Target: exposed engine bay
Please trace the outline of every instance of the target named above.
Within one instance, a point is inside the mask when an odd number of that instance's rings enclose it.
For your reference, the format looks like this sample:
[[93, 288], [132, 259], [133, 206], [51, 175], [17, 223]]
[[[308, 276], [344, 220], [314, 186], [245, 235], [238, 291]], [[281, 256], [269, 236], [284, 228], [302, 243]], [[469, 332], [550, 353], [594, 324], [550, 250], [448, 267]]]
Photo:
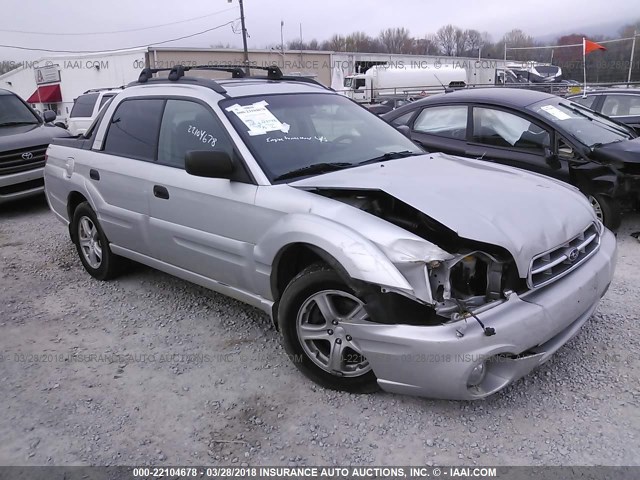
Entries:
[[[431, 315], [425, 316], [423, 311], [421, 323], [439, 324], [471, 316], [474, 310], [487, 308], [490, 304], [502, 302], [510, 291], [521, 292], [527, 289], [525, 280], [520, 278], [514, 261], [508, 252], [500, 247], [462, 238], [457, 233], [409, 205], [382, 191], [376, 190], [323, 189], [310, 190], [316, 193], [350, 205], [404, 229], [428, 241], [446, 252], [455, 252], [444, 258], [435, 260], [414, 258], [403, 262], [393, 262], [414, 288], [417, 300], [430, 310]], [[388, 308], [397, 308], [401, 305], [396, 305]]]

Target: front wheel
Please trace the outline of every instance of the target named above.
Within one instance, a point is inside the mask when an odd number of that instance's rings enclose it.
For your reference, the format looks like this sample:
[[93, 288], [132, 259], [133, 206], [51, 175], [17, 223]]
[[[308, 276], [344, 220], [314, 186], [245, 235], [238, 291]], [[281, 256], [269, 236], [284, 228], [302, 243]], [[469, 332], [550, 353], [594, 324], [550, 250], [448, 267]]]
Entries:
[[295, 364], [303, 374], [323, 387], [355, 393], [370, 393], [378, 390], [377, 380], [368, 361], [363, 355], [357, 341], [348, 334], [342, 322], [358, 322], [369, 318], [362, 302], [336, 272], [323, 265], [314, 265], [300, 272], [289, 284], [282, 295], [278, 312], [278, 319], [285, 349], [295, 360]]
[[621, 221], [621, 216], [620, 207], [616, 201], [610, 197], [600, 194], [588, 194], [587, 197], [598, 219], [608, 228], [613, 231], [619, 228]]

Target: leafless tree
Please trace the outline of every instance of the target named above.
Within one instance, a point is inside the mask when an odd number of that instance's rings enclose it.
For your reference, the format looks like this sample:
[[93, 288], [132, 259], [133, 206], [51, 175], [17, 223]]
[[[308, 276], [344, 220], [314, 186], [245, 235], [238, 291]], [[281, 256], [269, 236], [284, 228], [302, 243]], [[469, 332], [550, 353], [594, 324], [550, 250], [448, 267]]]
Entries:
[[356, 32], [349, 35], [345, 38], [346, 45], [347, 51], [358, 52], [370, 52], [375, 53], [381, 51], [381, 47], [380, 42], [363, 32]]
[[424, 38], [415, 39], [414, 46], [412, 53], [418, 55], [438, 55], [440, 52], [437, 39], [435, 35], [431, 34], [427, 34]]
[[455, 51], [455, 34], [456, 28], [451, 24], [439, 28], [436, 34], [436, 38], [442, 54], [448, 56], [453, 56]]
[[329, 40], [324, 42], [322, 46], [322, 50], [334, 51], [341, 52], [346, 52], [347, 50], [346, 37], [341, 35], [335, 34]]
[[389, 28], [381, 32], [379, 36], [380, 43], [384, 46], [386, 52], [399, 54], [402, 53], [410, 53], [413, 46], [414, 40], [410, 35], [410, 33], [405, 27], [397, 27], [395, 28]]
[[482, 34], [477, 30], [469, 29], [465, 31], [466, 40], [466, 44], [464, 49], [465, 53], [469, 56], [473, 56], [477, 55], [481, 48], [484, 46], [485, 42]]

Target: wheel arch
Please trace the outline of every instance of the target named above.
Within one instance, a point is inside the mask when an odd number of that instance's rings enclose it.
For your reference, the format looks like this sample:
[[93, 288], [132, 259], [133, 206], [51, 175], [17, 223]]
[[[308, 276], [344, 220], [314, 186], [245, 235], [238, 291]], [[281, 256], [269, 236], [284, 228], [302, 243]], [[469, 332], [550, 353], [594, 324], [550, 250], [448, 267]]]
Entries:
[[293, 214], [284, 217], [273, 225], [257, 244], [253, 254], [256, 264], [265, 266], [265, 272], [270, 270], [267, 288], [275, 303], [274, 310], [283, 291], [290, 279], [311, 263], [319, 261], [326, 263], [343, 276], [347, 281], [354, 280], [412, 293], [413, 287], [377, 245], [350, 228], [327, 219], [313, 215]]
[[81, 193], [75, 190], [69, 193], [67, 200], [67, 212], [69, 223], [69, 232], [73, 241], [75, 241], [74, 233], [72, 227], [74, 213], [77, 208], [80, 204], [84, 202], [88, 202], [88, 199]]
[[286, 287], [297, 274], [314, 263], [325, 263], [339, 274], [345, 281], [349, 279], [349, 274], [339, 262], [330, 254], [322, 249], [310, 244], [301, 242], [287, 245], [282, 248], [275, 256], [270, 280], [272, 293], [275, 301], [279, 300]]

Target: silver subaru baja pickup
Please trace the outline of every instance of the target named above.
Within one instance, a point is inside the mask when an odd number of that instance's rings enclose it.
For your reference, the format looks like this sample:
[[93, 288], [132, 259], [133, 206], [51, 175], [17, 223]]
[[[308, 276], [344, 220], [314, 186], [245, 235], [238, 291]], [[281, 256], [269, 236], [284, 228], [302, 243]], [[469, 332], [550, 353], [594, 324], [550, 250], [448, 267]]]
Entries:
[[270, 314], [282, 335], [284, 346], [305, 376], [326, 387], [354, 392], [386, 391], [446, 399], [478, 399], [493, 394], [530, 372], [576, 335], [594, 312], [612, 279], [616, 255], [615, 236], [598, 221], [588, 201], [575, 188], [558, 181], [505, 166], [437, 153], [427, 154], [389, 124], [348, 99], [304, 77], [288, 77], [272, 66], [261, 76], [246, 76], [243, 69], [226, 67], [201, 69], [230, 71], [233, 78], [217, 81], [191, 76], [197, 68], [177, 67], [162, 79], [163, 71], [147, 69], [109, 104], [82, 137], [56, 140], [49, 148], [45, 172], [46, 193], [51, 210], [68, 227], [83, 266], [93, 276], [105, 281], [121, 271], [124, 257], [241, 300]]

